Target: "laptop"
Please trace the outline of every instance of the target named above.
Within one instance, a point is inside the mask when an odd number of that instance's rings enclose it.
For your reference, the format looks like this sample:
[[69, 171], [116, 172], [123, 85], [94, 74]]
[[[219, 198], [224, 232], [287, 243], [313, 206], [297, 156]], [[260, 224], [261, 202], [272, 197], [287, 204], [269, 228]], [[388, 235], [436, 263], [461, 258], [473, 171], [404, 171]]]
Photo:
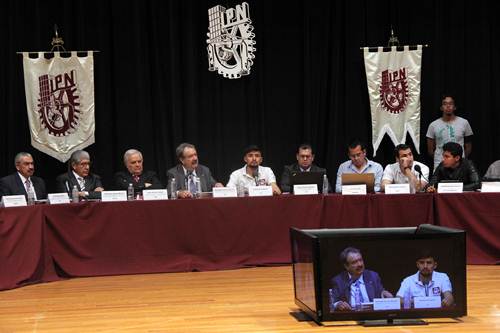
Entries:
[[321, 193], [323, 184], [323, 178], [325, 173], [323, 172], [314, 172], [310, 171], [312, 172], [298, 172], [292, 173], [290, 181], [291, 190], [293, 193], [293, 185], [312, 184], [317, 184], [318, 188], [318, 193]]
[[367, 192], [368, 193], [374, 193], [375, 177], [373, 173], [364, 173], [360, 174], [354, 173], [345, 173], [341, 175], [342, 186], [343, 185], [355, 185], [366, 184]]

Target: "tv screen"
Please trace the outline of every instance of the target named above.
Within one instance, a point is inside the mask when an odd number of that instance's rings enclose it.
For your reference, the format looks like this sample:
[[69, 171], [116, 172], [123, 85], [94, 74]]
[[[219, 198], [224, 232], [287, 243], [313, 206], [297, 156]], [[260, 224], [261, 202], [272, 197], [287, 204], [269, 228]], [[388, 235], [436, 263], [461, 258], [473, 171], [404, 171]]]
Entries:
[[323, 229], [305, 230], [291, 228], [291, 240], [296, 304], [317, 322], [354, 320], [361, 321], [386, 319], [390, 320], [398, 319], [442, 317], [458, 317], [466, 315], [466, 275], [465, 252], [465, 231], [428, 225], [422, 225], [418, 227], [402, 228]]

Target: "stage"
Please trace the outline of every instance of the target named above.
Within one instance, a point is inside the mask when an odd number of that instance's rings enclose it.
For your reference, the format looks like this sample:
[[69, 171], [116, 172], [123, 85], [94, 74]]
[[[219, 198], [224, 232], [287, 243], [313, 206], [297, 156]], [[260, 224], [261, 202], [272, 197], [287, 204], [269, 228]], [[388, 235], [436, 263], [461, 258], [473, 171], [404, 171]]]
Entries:
[[322, 327], [311, 321], [298, 322], [290, 313], [299, 310], [293, 301], [292, 266], [266, 267], [219, 271], [131, 275], [83, 278], [33, 285], [0, 292], [0, 332], [188, 332], [229, 332], [323, 332], [327, 331], [344, 332], [374, 331], [381, 332], [498, 332], [500, 328], [500, 266], [468, 265], [468, 316], [456, 321], [448, 319], [434, 319], [430, 325], [420, 326], [365, 328], [358, 326]]

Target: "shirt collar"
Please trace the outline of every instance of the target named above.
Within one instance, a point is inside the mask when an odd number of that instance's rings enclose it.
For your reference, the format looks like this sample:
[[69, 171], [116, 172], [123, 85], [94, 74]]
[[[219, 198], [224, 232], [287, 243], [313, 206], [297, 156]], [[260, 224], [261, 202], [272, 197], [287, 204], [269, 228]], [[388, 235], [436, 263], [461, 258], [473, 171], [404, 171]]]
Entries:
[[[184, 170], [184, 175], [187, 176], [189, 172], [182, 164], [183, 172]], [[196, 171], [196, 170], [195, 168], [192, 172], [192, 174], [193, 176], [197, 176]]]
[[31, 179], [30, 178], [26, 178], [21, 174], [22, 173], [17, 172], [19, 176], [20, 177], [23, 184], [24, 185], [26, 181], [27, 180], [29, 179], [31, 182]]
[[356, 171], [356, 172], [363, 173], [364, 171], [372, 166], [372, 161], [368, 160], [370, 159], [365, 158], [366, 162], [366, 163], [363, 169], [360, 172], [359, 169], [353, 164], [352, 160], [349, 160], [350, 164], [349, 163], [349, 168]]
[[73, 170], [72, 171], [72, 172], [76, 180], [77, 179], [78, 180], [80, 178], [84, 179], [86, 178], [79, 175]]

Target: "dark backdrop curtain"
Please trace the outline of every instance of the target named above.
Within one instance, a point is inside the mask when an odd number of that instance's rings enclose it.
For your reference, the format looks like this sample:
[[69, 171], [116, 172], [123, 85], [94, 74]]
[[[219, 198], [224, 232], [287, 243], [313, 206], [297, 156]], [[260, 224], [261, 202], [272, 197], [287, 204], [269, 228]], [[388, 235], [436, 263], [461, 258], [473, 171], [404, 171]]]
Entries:
[[[420, 159], [430, 165], [430, 159], [426, 156], [425, 135], [429, 123], [439, 116], [440, 94], [445, 91], [456, 93], [457, 113], [469, 120], [475, 133], [472, 158], [483, 173], [491, 162], [500, 158], [499, 137], [499, 108], [495, 100], [499, 93], [499, 27], [495, 2], [485, 1], [334, 1], [248, 1], [256, 36], [256, 59], [250, 75], [237, 80], [230, 80], [207, 70], [206, 34], [208, 30], [208, 9], [217, 4], [232, 8], [240, 2], [191, 0], [126, 2], [105, 0], [65, 1], [41, 1], [5, 0], [0, 3], [0, 94], [2, 130], [0, 136], [0, 176], [14, 171], [13, 158], [18, 151], [30, 151], [34, 156], [38, 175], [45, 178], [51, 190], [56, 175], [66, 170], [66, 165], [31, 148], [26, 110], [21, 58], [15, 51], [48, 51], [53, 32], [53, 25], [57, 23], [68, 50], [100, 50], [95, 59], [96, 143], [87, 149], [93, 157], [93, 171], [101, 175], [109, 187], [114, 172], [123, 168], [122, 155], [127, 148], [137, 148], [144, 153], [146, 168], [156, 170], [165, 179], [165, 170], [176, 164], [175, 147], [184, 140], [197, 146], [201, 163], [208, 165], [219, 180], [226, 182], [231, 171], [242, 166], [242, 148], [251, 143], [259, 144], [264, 150], [264, 163], [280, 175], [284, 164], [292, 163], [297, 145], [305, 140], [316, 148], [316, 162], [328, 169], [330, 178], [334, 178], [338, 165], [347, 158], [345, 145], [356, 136], [371, 145], [371, 122], [361, 46], [387, 45], [391, 24], [402, 44], [430, 44], [423, 56]], [[385, 165], [393, 160], [391, 143], [386, 136], [375, 159]]]

